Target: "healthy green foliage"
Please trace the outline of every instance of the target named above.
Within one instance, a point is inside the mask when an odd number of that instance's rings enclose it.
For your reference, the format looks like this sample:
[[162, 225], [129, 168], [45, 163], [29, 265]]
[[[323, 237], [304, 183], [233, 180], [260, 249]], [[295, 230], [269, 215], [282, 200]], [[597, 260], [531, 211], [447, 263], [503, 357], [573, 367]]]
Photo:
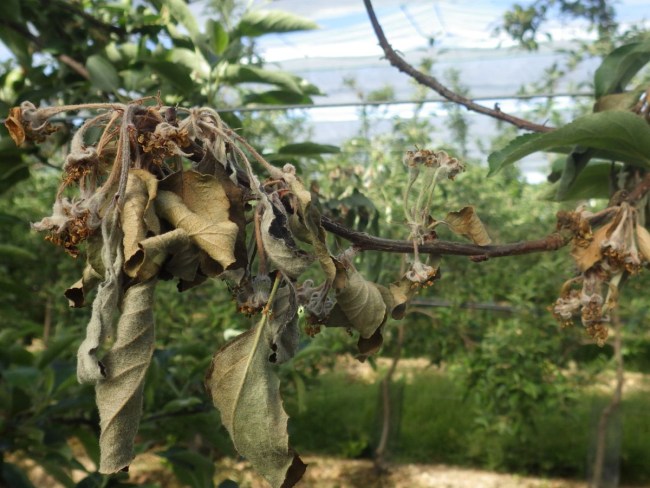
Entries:
[[607, 55], [595, 73], [594, 80], [595, 98], [599, 99], [607, 94], [623, 92], [632, 79], [650, 60], [650, 41], [642, 41], [623, 45]]
[[602, 151], [603, 157], [608, 157], [644, 168], [650, 167], [650, 126], [638, 116], [630, 113], [619, 111], [608, 111], [584, 116], [565, 126], [548, 133], [538, 134], [527, 134], [520, 136], [512, 141], [504, 148], [490, 155], [488, 160], [491, 174], [496, 173], [504, 167], [514, 163], [526, 156], [539, 151], [547, 151], [560, 150], [569, 146], [577, 145], [593, 148]]

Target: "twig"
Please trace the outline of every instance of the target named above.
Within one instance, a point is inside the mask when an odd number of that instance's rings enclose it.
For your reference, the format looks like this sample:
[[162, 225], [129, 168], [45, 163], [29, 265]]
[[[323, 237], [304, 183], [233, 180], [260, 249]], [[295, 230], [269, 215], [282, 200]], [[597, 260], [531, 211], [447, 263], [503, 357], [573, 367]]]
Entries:
[[[420, 254], [469, 256], [481, 259], [518, 255], [557, 250], [567, 245], [570, 239], [558, 233], [553, 233], [541, 239], [496, 245], [482, 246], [441, 240], [437, 240], [419, 245]], [[363, 251], [371, 250], [398, 253], [413, 253], [413, 242], [405, 240], [396, 240], [377, 237], [349, 229], [322, 215], [321, 222], [326, 230], [351, 242], [358, 250]]]
[[408, 75], [414, 79], [419, 83], [432, 89], [445, 98], [457, 104], [464, 106], [468, 109], [509, 123], [519, 128], [536, 132], [548, 132], [554, 130], [552, 127], [537, 124], [532, 122], [506, 113], [498, 109], [492, 109], [476, 103], [470, 99], [463, 96], [453, 91], [442, 84], [434, 77], [418, 70], [398, 55], [389, 43], [379, 23], [370, 0], [363, 0], [377, 38], [389, 62], [400, 71]]
[[625, 201], [631, 204], [635, 203], [643, 197], [650, 189], [650, 173], [647, 173], [641, 181], [633, 188], [629, 194], [625, 199]]

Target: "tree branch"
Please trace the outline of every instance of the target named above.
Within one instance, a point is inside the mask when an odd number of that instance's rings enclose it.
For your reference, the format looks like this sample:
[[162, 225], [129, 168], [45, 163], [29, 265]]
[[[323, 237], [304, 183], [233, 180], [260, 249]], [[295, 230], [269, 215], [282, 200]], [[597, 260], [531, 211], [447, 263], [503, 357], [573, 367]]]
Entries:
[[[494, 257], [501, 257], [557, 250], [567, 245], [570, 239], [558, 233], [553, 233], [541, 239], [496, 245], [483, 246], [440, 240], [424, 243], [418, 247], [420, 254], [469, 256], [478, 261]], [[396, 240], [376, 237], [349, 229], [322, 215], [321, 220], [324, 229], [349, 241], [359, 250], [364, 251], [370, 250], [397, 253], [413, 253], [413, 242], [405, 240]]]
[[379, 23], [370, 0], [364, 0], [364, 4], [379, 43], [384, 52], [386, 57], [390, 63], [400, 71], [408, 75], [414, 79], [419, 83], [432, 89], [445, 98], [457, 104], [464, 106], [468, 109], [509, 123], [519, 128], [536, 132], [548, 132], [554, 129], [544, 125], [540, 125], [532, 122], [506, 113], [497, 108], [492, 109], [476, 103], [470, 99], [463, 96], [451, 90], [442, 84], [434, 77], [418, 70], [398, 55], [389, 43]]

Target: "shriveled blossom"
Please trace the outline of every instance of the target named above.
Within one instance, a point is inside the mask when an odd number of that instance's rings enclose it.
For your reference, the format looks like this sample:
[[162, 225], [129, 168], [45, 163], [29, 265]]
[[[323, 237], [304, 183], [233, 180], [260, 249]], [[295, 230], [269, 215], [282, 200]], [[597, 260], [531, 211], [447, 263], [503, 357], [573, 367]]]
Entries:
[[67, 198], [56, 199], [53, 208], [52, 215], [44, 218], [40, 221], [32, 224], [32, 228], [38, 231], [50, 231], [46, 239], [56, 245], [62, 246], [67, 253], [76, 258], [79, 253], [78, 245], [89, 237], [100, 226], [100, 220], [96, 214], [89, 208], [87, 201], [72, 201]]
[[186, 147], [191, 143], [187, 129], [181, 129], [169, 123], [163, 122], [156, 125], [154, 132], [142, 133], [137, 140], [141, 144], [142, 150], [145, 154], [150, 154], [152, 163], [158, 166], [164, 163], [166, 158], [177, 155], [187, 157], [189, 154], [184, 153], [181, 148]]
[[269, 276], [265, 275], [256, 275], [252, 281], [247, 281], [238, 287], [235, 293], [238, 309], [240, 312], [248, 316], [253, 315], [261, 311], [268, 301], [270, 295], [271, 285], [271, 280]]
[[416, 285], [430, 286], [437, 277], [438, 269], [421, 262], [422, 261], [417, 260], [412, 265], [405, 277]]
[[444, 151], [434, 151], [422, 149], [414, 151], [406, 151], [403, 161], [408, 168], [415, 168], [419, 166], [424, 166], [430, 168], [439, 169], [443, 176], [453, 180], [457, 174], [465, 170], [463, 163], [456, 158], [450, 156]]
[[563, 327], [568, 327], [573, 325], [573, 317], [579, 313], [581, 306], [580, 291], [576, 289], [572, 289], [564, 296], [559, 297], [551, 308], [553, 315]]

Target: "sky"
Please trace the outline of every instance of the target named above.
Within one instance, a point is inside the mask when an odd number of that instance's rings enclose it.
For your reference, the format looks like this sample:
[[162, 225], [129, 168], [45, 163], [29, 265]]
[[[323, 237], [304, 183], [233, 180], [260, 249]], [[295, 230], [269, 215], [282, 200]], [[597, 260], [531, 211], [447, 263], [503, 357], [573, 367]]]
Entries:
[[[487, 106], [498, 102], [503, 111], [525, 112], [527, 104], [506, 98], [539, 80], [547, 69], [564, 58], [556, 52], [559, 48], [568, 47], [573, 39], [589, 40], [592, 36], [581, 22], [551, 20], [545, 30], [552, 36], [553, 42], [543, 44], [537, 53], [519, 50], [510, 39], [494, 33], [503, 14], [514, 2], [510, 0], [374, 0], [373, 5], [390, 43], [413, 65], [426, 57], [434, 59], [434, 75], [444, 80], [450, 69], [458, 70], [462, 83], [473, 97], [482, 99]], [[412, 100], [415, 89], [411, 80], [389, 65], [378, 45], [361, 0], [249, 0], [251, 7], [287, 11], [311, 19], [319, 25], [318, 30], [260, 37], [258, 42], [262, 56], [271, 66], [289, 71], [305, 78], [319, 87], [327, 95], [313, 99], [320, 108], [308, 109], [306, 113], [314, 129], [314, 138], [317, 142], [338, 144], [358, 131], [359, 125], [359, 107], [327, 107], [327, 105], [353, 104], [359, 101], [357, 94], [343, 83], [344, 78], [354, 78], [366, 93], [392, 85], [397, 100]], [[615, 2], [619, 22], [625, 25], [643, 23], [650, 28], [650, 2], [639, 0], [620, 0]], [[590, 91], [589, 83], [598, 64], [597, 60], [587, 60], [556, 87], [561, 93], [582, 93]], [[394, 116], [411, 117], [415, 105], [401, 104], [386, 108], [375, 125], [377, 131], [390, 130], [388, 119]], [[495, 134], [494, 122], [468, 113], [473, 137], [485, 142]], [[527, 178], [533, 182], [543, 179], [548, 163], [544, 158], [536, 157], [525, 161], [523, 167]], [[433, 118], [441, 127], [439, 143], [444, 144], [445, 114], [439, 103], [426, 104], [422, 115]], [[190, 4], [200, 20], [204, 19], [204, 0]], [[472, 158], [486, 159], [475, 143], [471, 149]], [[6, 59], [9, 54], [0, 42], [0, 59]], [[440, 98], [431, 91], [430, 99]], [[568, 99], [559, 102], [570, 104]]]

